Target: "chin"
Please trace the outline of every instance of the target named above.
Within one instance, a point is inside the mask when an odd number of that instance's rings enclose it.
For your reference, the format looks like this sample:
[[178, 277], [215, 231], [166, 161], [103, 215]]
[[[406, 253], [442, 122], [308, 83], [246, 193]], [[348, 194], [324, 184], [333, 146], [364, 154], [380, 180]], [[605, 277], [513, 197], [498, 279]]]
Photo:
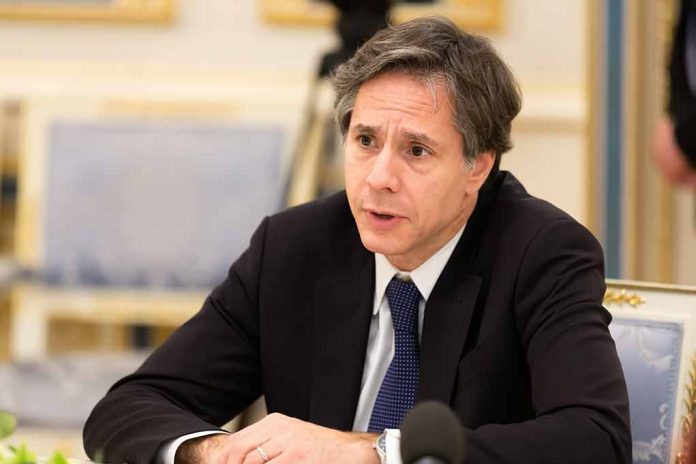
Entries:
[[360, 231], [360, 236], [363, 246], [371, 252], [385, 255], [397, 255], [402, 252], [401, 248], [396, 244], [397, 240], [387, 236], [377, 236], [376, 234], [369, 232], [364, 233]]

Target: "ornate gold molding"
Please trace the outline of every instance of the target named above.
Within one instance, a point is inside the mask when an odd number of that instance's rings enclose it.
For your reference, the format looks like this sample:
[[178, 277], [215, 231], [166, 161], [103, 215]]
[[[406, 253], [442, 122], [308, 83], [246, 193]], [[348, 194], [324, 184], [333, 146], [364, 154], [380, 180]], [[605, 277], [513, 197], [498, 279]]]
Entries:
[[[439, 0], [428, 5], [418, 5], [403, 3], [397, 3], [391, 10], [392, 19], [397, 23], [424, 16], [441, 15], [448, 17], [463, 27], [469, 30], [486, 31], [497, 31], [501, 29], [504, 15], [502, 0]], [[336, 21], [337, 11], [329, 2], [310, 0], [259, 0], [260, 13], [263, 20], [269, 23], [288, 25], [295, 25], [326, 26]]]
[[640, 291], [653, 291], [675, 293], [690, 295], [696, 295], [696, 286], [669, 284], [621, 279], [605, 279], [608, 288], [612, 290], [625, 289]]
[[6, 19], [66, 21], [97, 21], [143, 23], [168, 23], [173, 20], [176, 7], [175, 2], [178, 0], [113, 0], [92, 5], [84, 2], [51, 2], [35, 0], [34, 1], [10, 2], [4, 1], [0, 3], [0, 18]]
[[608, 289], [605, 294], [603, 301], [604, 305], [608, 306], [611, 305], [621, 305], [628, 304], [634, 309], [646, 302], [638, 293], [628, 293], [626, 289], [616, 290], [612, 289]]
[[684, 400], [686, 409], [685, 414], [682, 419], [681, 437], [681, 441], [684, 446], [685, 450], [677, 454], [676, 460], [676, 464], [687, 464], [689, 456], [686, 447], [688, 447], [688, 440], [690, 439], [692, 430], [693, 430], [696, 413], [696, 354], [693, 354], [691, 366], [689, 373], [689, 379], [685, 387], [686, 391], [686, 396]]

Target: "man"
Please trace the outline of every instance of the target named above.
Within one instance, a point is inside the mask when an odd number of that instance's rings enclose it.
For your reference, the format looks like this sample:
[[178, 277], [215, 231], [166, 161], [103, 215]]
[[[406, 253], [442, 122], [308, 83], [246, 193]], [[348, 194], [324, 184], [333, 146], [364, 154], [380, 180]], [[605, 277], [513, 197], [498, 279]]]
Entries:
[[[345, 141], [346, 192], [266, 218], [253, 236], [248, 250], [234, 263], [226, 280], [212, 292], [200, 312], [184, 325], [132, 375], [118, 382], [96, 407], [85, 427], [85, 447], [91, 457], [101, 452], [107, 461], [162, 462], [288, 463], [293, 462], [361, 463], [398, 462], [398, 426], [414, 402], [430, 398], [448, 403], [462, 420], [468, 463], [627, 463], [631, 461], [627, 395], [622, 371], [607, 326], [611, 316], [600, 306], [604, 292], [602, 250], [587, 230], [550, 204], [529, 196], [512, 174], [496, 171], [502, 153], [510, 149], [510, 125], [520, 108], [520, 96], [513, 76], [486, 40], [462, 32], [447, 20], [430, 18], [413, 21], [375, 34], [334, 76], [337, 118]], [[217, 428], [263, 393], [271, 416], [237, 433], [223, 436]]]
[[673, 184], [696, 188], [696, 116], [696, 11], [693, 0], [682, 0], [678, 19], [674, 31], [669, 70], [669, 96], [668, 113], [658, 124], [655, 132], [653, 152], [657, 165]]

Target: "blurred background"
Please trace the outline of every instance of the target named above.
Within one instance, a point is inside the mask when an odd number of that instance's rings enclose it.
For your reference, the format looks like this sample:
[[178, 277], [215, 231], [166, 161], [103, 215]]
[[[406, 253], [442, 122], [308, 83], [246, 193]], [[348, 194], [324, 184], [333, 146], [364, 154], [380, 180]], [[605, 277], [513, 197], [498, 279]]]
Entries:
[[[199, 308], [207, 292], [221, 280], [263, 216], [342, 188], [340, 140], [332, 123], [331, 90], [322, 78], [351, 39], [348, 20], [338, 25], [337, 8], [320, 0], [163, 0], [0, 1], [0, 408], [17, 413], [21, 423], [16, 437], [41, 450], [59, 448], [72, 456], [81, 457], [80, 427], [94, 403], [115, 379], [135, 368], [146, 353]], [[513, 125], [514, 149], [503, 157], [502, 167], [512, 171], [534, 195], [556, 204], [589, 228], [604, 245], [608, 277], [670, 284], [696, 285], [696, 210], [694, 191], [669, 184], [652, 161], [652, 134], [667, 105], [669, 45], [679, 2], [668, 0], [411, 0], [391, 5], [393, 22], [431, 14], [446, 14], [468, 31], [488, 36], [520, 81], [524, 99], [522, 112]]]

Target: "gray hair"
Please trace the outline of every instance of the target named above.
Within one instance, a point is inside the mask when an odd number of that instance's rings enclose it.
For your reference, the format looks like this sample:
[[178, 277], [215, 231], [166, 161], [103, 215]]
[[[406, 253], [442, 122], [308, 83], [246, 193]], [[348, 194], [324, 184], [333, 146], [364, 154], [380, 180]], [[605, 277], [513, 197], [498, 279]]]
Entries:
[[463, 135], [465, 158], [471, 163], [478, 154], [492, 150], [496, 159], [494, 170], [497, 170], [501, 155], [512, 147], [510, 136], [511, 121], [519, 113], [521, 106], [521, 95], [519, 86], [510, 70], [499, 57], [487, 39], [464, 32], [449, 20], [441, 17], [430, 17], [417, 19], [381, 30], [357, 50], [352, 58], [337, 68], [331, 78], [336, 92], [335, 108], [338, 125], [345, 140], [358, 90], [362, 84], [381, 74], [392, 71], [406, 72], [433, 88], [435, 83], [442, 85], [448, 93], [452, 104], [455, 128]]

